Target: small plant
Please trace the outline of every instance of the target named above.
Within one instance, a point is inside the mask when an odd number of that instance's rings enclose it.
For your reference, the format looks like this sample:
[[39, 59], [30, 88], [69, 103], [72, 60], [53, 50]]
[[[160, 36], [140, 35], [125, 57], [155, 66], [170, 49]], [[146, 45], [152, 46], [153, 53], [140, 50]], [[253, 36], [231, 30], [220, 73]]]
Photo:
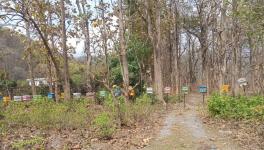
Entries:
[[17, 141], [13, 143], [11, 147], [13, 148], [11, 149], [19, 150], [24, 149], [28, 149], [32, 148], [32, 147], [37, 145], [38, 146], [42, 149], [44, 149], [44, 146], [45, 142], [44, 138], [40, 137], [33, 137], [33, 138], [26, 140]]
[[94, 125], [96, 129], [97, 127], [100, 138], [107, 139], [113, 138], [112, 137], [112, 136], [115, 130], [114, 123], [113, 119], [109, 113], [104, 112], [100, 114], [94, 119]]

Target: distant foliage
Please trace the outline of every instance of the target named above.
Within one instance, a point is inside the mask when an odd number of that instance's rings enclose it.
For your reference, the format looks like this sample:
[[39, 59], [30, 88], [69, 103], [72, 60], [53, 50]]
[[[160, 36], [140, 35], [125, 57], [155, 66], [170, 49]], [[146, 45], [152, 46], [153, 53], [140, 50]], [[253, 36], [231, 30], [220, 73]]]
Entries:
[[249, 97], [233, 97], [225, 95], [224, 95], [215, 94], [210, 97], [208, 105], [209, 111], [213, 116], [224, 118], [243, 119], [259, 119], [264, 120], [264, 97], [259, 96]]

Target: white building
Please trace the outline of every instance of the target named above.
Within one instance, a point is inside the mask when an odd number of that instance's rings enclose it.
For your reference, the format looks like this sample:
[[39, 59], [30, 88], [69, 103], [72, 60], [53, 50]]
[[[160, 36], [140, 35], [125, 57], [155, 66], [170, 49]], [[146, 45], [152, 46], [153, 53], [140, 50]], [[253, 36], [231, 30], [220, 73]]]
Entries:
[[[48, 85], [48, 82], [46, 78], [36, 78], [34, 79], [35, 83], [35, 87], [36, 86]], [[27, 81], [31, 87], [32, 84], [32, 80], [31, 79], [27, 79]]]

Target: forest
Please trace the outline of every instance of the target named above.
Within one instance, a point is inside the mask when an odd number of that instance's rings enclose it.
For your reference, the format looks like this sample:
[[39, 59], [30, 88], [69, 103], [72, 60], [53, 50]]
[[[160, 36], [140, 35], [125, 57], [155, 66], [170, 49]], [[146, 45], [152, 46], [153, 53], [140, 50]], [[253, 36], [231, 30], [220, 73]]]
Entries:
[[[262, 149], [264, 145], [264, 6], [264, 0], [0, 0], [0, 136], [0, 149], [145, 149], [164, 149], [164, 142], [155, 142], [162, 134], [164, 128], [175, 129], [171, 126], [180, 126], [177, 131], [170, 131], [170, 136], [162, 137], [168, 144], [167, 149], [227, 149]], [[197, 136], [189, 124], [194, 119], [200, 120], [196, 127], [201, 133]], [[228, 130], [221, 135], [214, 130], [208, 129], [208, 139], [201, 132], [208, 128], [221, 131]], [[180, 136], [184, 143], [169, 143], [173, 138], [178, 139]], [[228, 136], [233, 140], [221, 141], [221, 136]], [[168, 118], [172, 118], [179, 121], [166, 122]], [[199, 138], [204, 138], [204, 144], [197, 142]], [[185, 135], [184, 131], [193, 133], [189, 136]], [[184, 125], [177, 123], [186, 121]], [[80, 142], [75, 141], [80, 138]]]

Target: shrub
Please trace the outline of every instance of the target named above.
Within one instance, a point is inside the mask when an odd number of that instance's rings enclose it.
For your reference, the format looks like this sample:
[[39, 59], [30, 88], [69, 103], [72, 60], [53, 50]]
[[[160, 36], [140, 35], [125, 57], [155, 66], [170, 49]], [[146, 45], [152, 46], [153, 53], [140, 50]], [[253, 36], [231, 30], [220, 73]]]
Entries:
[[264, 97], [257, 96], [253, 97], [233, 97], [225, 95], [213, 94], [209, 99], [208, 108], [211, 115], [224, 118], [244, 119], [248, 119], [252, 118], [259, 119], [264, 119]]
[[95, 128], [99, 129], [98, 130], [98, 133], [100, 137], [100, 138], [107, 139], [112, 138], [112, 136], [115, 130], [114, 122], [113, 117], [108, 113], [104, 112], [100, 114], [93, 120]]

